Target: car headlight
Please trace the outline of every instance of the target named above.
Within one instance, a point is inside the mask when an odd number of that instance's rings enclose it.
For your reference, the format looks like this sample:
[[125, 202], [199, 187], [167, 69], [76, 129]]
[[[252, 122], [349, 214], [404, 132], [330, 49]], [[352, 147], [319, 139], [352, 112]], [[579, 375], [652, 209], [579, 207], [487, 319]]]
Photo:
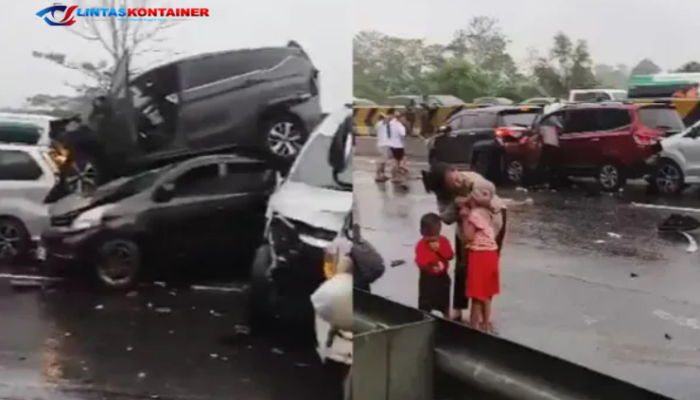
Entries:
[[78, 216], [72, 223], [71, 228], [77, 230], [83, 230], [92, 228], [100, 225], [103, 221], [104, 214], [113, 207], [110, 205], [104, 205], [86, 211]]

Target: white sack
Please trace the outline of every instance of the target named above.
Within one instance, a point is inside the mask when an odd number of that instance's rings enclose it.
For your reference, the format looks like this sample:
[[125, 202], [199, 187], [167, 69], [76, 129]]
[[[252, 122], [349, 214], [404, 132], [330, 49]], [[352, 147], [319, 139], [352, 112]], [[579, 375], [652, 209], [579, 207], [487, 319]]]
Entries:
[[351, 331], [353, 327], [353, 280], [352, 275], [345, 273], [339, 273], [323, 283], [311, 296], [311, 300], [317, 315], [337, 329]]

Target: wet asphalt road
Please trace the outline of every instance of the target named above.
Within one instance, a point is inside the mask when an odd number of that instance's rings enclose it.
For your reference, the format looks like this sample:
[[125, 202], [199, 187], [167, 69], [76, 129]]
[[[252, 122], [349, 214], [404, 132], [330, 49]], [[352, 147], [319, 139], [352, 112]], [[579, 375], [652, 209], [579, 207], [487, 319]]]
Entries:
[[326, 380], [312, 348], [299, 347], [281, 338], [256, 338], [247, 334], [243, 322], [244, 296], [240, 290], [229, 292], [188, 291], [158, 287], [129, 294], [103, 294], [61, 289], [14, 291], [6, 280], [0, 280], [0, 400], [22, 400], [163, 399], [214, 400], [224, 399], [259, 400], [296, 399], [302, 400], [327, 400]]
[[[700, 194], [691, 191], [681, 199], [665, 200], [647, 196], [642, 187], [634, 185], [621, 194], [586, 197], [586, 191], [576, 188], [560, 192], [533, 193], [514, 190], [498, 190], [503, 197], [519, 200], [531, 197], [535, 205], [512, 206], [510, 210], [510, 227], [501, 265], [502, 293], [494, 302], [495, 322], [500, 336], [564, 358], [678, 399], [693, 400], [700, 398], [700, 387], [697, 383], [700, 363], [700, 253], [688, 253], [685, 239], [673, 236], [659, 236], [655, 225], [674, 211], [632, 207], [631, 202], [663, 204], [700, 208]], [[415, 306], [417, 301], [417, 270], [412, 261], [413, 246], [418, 237], [418, 222], [422, 214], [435, 210], [434, 197], [425, 193], [420, 180], [413, 180], [408, 194], [397, 191], [391, 185], [379, 186], [373, 182], [371, 159], [356, 157], [355, 189], [360, 207], [360, 218], [366, 238], [376, 244], [387, 260], [406, 260], [405, 264], [388, 270], [374, 288], [376, 292], [400, 302]], [[447, 229], [445, 235], [453, 237], [453, 229]]]

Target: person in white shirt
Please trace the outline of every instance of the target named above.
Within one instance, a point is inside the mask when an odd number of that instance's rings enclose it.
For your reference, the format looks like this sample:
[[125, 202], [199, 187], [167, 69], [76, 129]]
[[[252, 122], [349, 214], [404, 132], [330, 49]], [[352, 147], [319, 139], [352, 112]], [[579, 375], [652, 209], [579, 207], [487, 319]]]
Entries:
[[387, 132], [387, 120], [385, 115], [381, 114], [379, 116], [379, 120], [374, 127], [378, 154], [377, 167], [375, 180], [378, 182], [383, 182], [388, 179], [385, 173], [386, 165], [389, 160], [390, 154]]
[[554, 177], [558, 172], [559, 164], [559, 135], [563, 125], [560, 116], [555, 116], [550, 118], [540, 126], [539, 132], [542, 142], [542, 148], [539, 163], [539, 167], [541, 178], [553, 188], [557, 183]]
[[[399, 174], [404, 175], [407, 173], [407, 169], [405, 153], [405, 141], [407, 133], [405, 125], [399, 120], [400, 116], [400, 112], [396, 112], [395, 114], [387, 119], [386, 126], [387, 144], [390, 150], [392, 157], [395, 162], [395, 171]], [[398, 176], [395, 175], [395, 180], [398, 180]]]

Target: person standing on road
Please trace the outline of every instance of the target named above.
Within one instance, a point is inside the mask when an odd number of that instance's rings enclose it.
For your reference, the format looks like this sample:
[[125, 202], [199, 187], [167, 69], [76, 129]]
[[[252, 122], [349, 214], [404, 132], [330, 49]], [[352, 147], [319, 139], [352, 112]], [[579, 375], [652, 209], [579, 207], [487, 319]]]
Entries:
[[420, 219], [420, 232], [422, 237], [415, 246], [415, 262], [419, 269], [419, 291], [418, 308], [424, 312], [440, 311], [445, 318], [449, 317], [450, 305], [450, 295], [451, 281], [448, 271], [449, 263], [454, 257], [454, 252], [448, 239], [441, 235], [442, 222], [436, 213], [427, 213]]
[[469, 280], [466, 284], [466, 294], [472, 302], [470, 313], [470, 324], [473, 328], [488, 332], [492, 332], [491, 315], [492, 298], [500, 293], [499, 262], [499, 246], [496, 240], [497, 234], [502, 227], [498, 219], [501, 210], [494, 208], [493, 199], [495, 195], [495, 187], [492, 182], [482, 179], [474, 182], [470, 195], [460, 206], [460, 216], [462, 220], [463, 236], [465, 243], [465, 248], [460, 250], [466, 252], [465, 258], [467, 265]]
[[376, 142], [378, 154], [377, 167], [375, 181], [380, 182], [384, 182], [388, 179], [385, 172], [386, 168], [386, 165], [390, 158], [390, 153], [388, 141], [388, 129], [387, 118], [384, 114], [380, 114], [379, 119], [374, 128], [375, 132]]
[[542, 181], [549, 183], [550, 187], [556, 186], [555, 177], [558, 172], [559, 164], [558, 160], [559, 156], [559, 135], [562, 129], [563, 125], [560, 117], [553, 117], [548, 120], [548, 122], [540, 126], [540, 135], [542, 142], [542, 148], [539, 163], [539, 168]]
[[405, 142], [407, 133], [405, 125], [400, 120], [401, 114], [397, 111], [387, 119], [386, 125], [387, 129], [387, 143], [394, 161], [393, 176], [393, 180], [396, 182], [400, 182], [402, 177], [408, 173], [406, 162], [405, 149]]

